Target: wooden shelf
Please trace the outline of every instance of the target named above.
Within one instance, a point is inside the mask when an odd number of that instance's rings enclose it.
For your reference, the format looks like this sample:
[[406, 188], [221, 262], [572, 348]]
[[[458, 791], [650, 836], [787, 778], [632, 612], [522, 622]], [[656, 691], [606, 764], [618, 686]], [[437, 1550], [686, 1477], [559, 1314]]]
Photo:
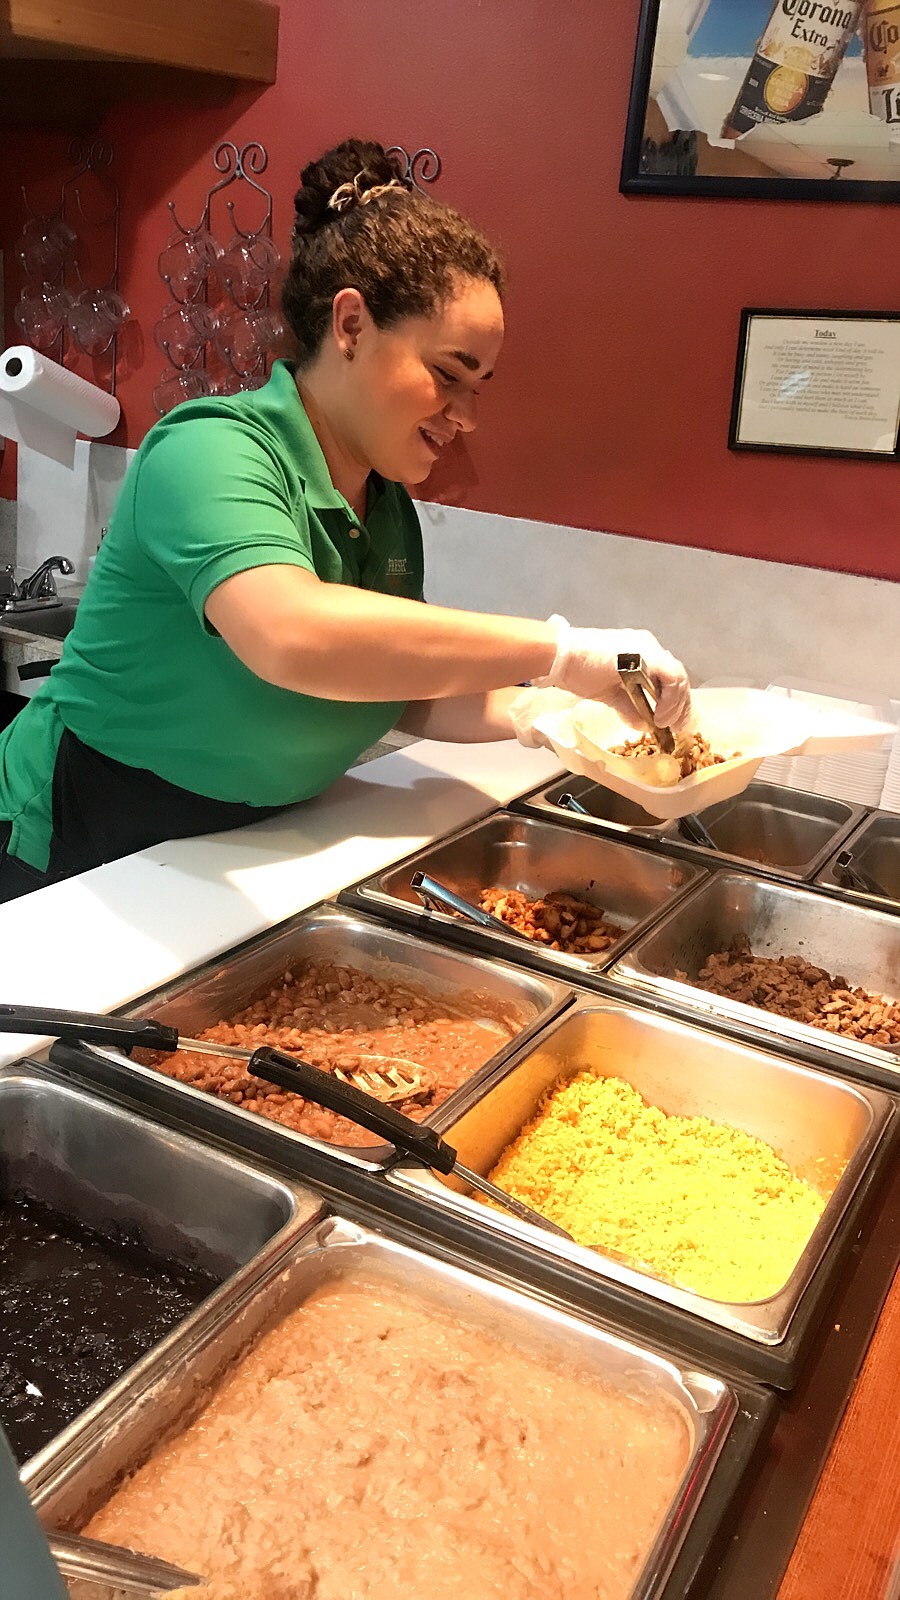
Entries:
[[0, 0], [0, 119], [4, 124], [70, 128], [74, 133], [95, 127], [111, 104], [124, 100], [168, 99], [195, 105], [226, 104], [241, 83], [272, 84], [276, 76], [279, 8], [267, 0]]

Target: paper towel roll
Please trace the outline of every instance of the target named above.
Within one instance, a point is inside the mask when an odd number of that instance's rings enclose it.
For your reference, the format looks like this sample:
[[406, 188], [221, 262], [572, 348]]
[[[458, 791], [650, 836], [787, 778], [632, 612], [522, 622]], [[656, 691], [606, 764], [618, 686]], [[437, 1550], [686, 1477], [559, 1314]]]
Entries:
[[5, 436], [38, 450], [71, 467], [74, 463], [76, 433], [99, 438], [112, 431], [119, 419], [120, 405], [114, 397], [28, 346], [9, 347], [0, 358], [0, 430]]

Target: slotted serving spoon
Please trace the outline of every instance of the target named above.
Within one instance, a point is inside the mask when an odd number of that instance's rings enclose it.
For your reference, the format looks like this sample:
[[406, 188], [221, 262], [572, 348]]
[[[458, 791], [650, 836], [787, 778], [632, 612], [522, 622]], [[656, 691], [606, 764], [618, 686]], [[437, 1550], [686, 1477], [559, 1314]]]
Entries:
[[352, 1086], [302, 1060], [267, 1047], [262, 1047], [253, 1054], [251, 1069], [256, 1075], [295, 1092], [351, 1120], [437, 1172], [458, 1177], [485, 1197], [517, 1217], [570, 1241], [573, 1237], [565, 1230], [460, 1162], [454, 1149], [432, 1129], [421, 1125], [389, 1106], [381, 1104]]
[[[459, 1162], [455, 1150], [435, 1132], [394, 1109], [387, 1097], [376, 1096], [291, 1054], [263, 1045], [252, 1051], [182, 1038], [174, 1027], [150, 1018], [130, 1018], [2, 1004], [0, 1008], [0, 1030], [52, 1036], [75, 1043], [113, 1044], [127, 1053], [137, 1047], [171, 1052], [177, 1049], [237, 1057], [246, 1063], [249, 1073], [340, 1114], [441, 1174], [457, 1176], [475, 1190], [519, 1218], [571, 1241], [571, 1234]], [[391, 1099], [401, 1098], [396, 1090]]]
[[[242, 1047], [180, 1036], [175, 1027], [152, 1018], [126, 1018], [74, 1011], [2, 1004], [0, 1008], [0, 1032], [26, 1033], [53, 1036], [71, 1043], [109, 1044], [128, 1054], [136, 1048], [173, 1052], [187, 1052], [239, 1060], [256, 1076], [252, 1063], [258, 1053]], [[329, 1070], [340, 1081], [385, 1104], [396, 1103], [423, 1097], [430, 1092], [431, 1084], [427, 1074], [414, 1063], [401, 1057], [373, 1054], [353, 1069], [335, 1067]], [[289, 1054], [284, 1053], [284, 1059], [293, 1060]]]

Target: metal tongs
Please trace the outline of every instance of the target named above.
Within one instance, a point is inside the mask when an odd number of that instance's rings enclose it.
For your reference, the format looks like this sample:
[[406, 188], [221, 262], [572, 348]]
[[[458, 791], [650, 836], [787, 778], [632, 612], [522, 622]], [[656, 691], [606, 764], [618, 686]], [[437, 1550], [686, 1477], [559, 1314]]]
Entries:
[[[713, 850], [718, 848], [697, 814], [688, 814], [678, 820], [676, 825], [686, 838], [691, 842]], [[568, 792], [560, 796], [557, 802], [557, 806], [579, 815], [588, 816], [593, 815]]]
[[[156, 1019], [119, 1017], [63, 1010], [0, 1004], [0, 1032], [27, 1033], [54, 1036], [67, 1042], [111, 1045], [127, 1054], [137, 1048], [167, 1052], [182, 1051], [239, 1060], [246, 1063], [250, 1072], [256, 1053], [242, 1047], [180, 1036], [176, 1028]], [[421, 1097], [429, 1092], [430, 1085], [425, 1074], [413, 1063], [397, 1057], [373, 1055], [369, 1064], [350, 1070], [335, 1067], [330, 1070], [335, 1077], [384, 1103], [400, 1102]]]
[[[633, 653], [620, 653], [617, 658], [617, 668], [624, 690], [638, 713], [640, 720], [648, 726], [662, 752], [673, 755], [676, 747], [672, 729], [658, 726], [655, 720], [656, 706], [654, 686], [641, 656]], [[678, 828], [690, 842], [715, 851], [718, 847], [696, 813], [689, 813], [678, 820]]]
[[569, 792], [564, 792], [558, 799], [556, 803], [558, 807], [569, 811], [579, 815], [588, 816], [593, 815]]
[[643, 659], [638, 653], [618, 653], [617, 669], [624, 690], [638, 714], [640, 721], [649, 727], [661, 751], [669, 755], [675, 752], [675, 738], [670, 728], [658, 726], [655, 721], [656, 705], [655, 690]]
[[890, 898], [882, 884], [874, 877], [857, 865], [851, 851], [846, 849], [837, 855], [834, 866], [834, 873], [839, 882], [846, 887], [883, 898]]
[[24, 1593], [31, 1597], [42, 1596], [44, 1600], [57, 1600], [66, 1593], [76, 1596], [116, 1595], [121, 1600], [141, 1600], [205, 1582], [200, 1576], [165, 1562], [122, 1547], [74, 1535], [43, 1531], [38, 1521], [3, 1428], [0, 1423], [0, 1544], [3, 1577], [0, 1588], [5, 1600], [13, 1600]]
[[558, 1236], [572, 1240], [568, 1232], [457, 1161], [456, 1150], [431, 1130], [394, 1109], [391, 1105], [330, 1072], [318, 1068], [300, 1058], [264, 1045], [253, 1051], [181, 1038], [175, 1028], [152, 1018], [136, 1019], [0, 1004], [0, 1031], [34, 1033], [78, 1043], [112, 1044], [127, 1051], [136, 1047], [170, 1051], [178, 1049], [238, 1057], [247, 1063], [248, 1072], [347, 1118], [438, 1173], [455, 1175], [490, 1200], [518, 1217]]
[[417, 870], [411, 875], [410, 884], [426, 908], [430, 910], [450, 911], [479, 926], [509, 936], [525, 938], [520, 930], [469, 902], [435, 878]]
[[110, 1588], [129, 1600], [154, 1596], [204, 1583], [203, 1577], [158, 1559], [118, 1546], [79, 1536], [51, 1532], [46, 1536], [52, 1555], [61, 1575], [69, 1585], [78, 1584], [73, 1592], [80, 1593], [82, 1584], [90, 1587], [90, 1593], [95, 1592], [94, 1586], [102, 1586], [105, 1592]]
[[696, 813], [689, 813], [679, 819], [677, 825], [681, 832], [690, 842], [711, 850], [718, 850], [716, 843]]

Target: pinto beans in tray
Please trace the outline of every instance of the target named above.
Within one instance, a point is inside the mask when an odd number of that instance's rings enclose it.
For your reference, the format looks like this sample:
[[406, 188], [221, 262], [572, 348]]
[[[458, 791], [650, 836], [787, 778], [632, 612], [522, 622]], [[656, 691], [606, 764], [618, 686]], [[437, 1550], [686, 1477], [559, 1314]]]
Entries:
[[[477, 1093], [479, 1081], [570, 1000], [570, 989], [548, 977], [444, 949], [432, 942], [328, 904], [305, 912], [134, 1003], [133, 1015], [152, 1015], [174, 1026], [183, 1037], [252, 1050], [265, 1044], [303, 1058], [326, 1070], [355, 1071], [402, 1063], [405, 1077], [418, 1076], [419, 1093], [399, 1109], [429, 1126], [459, 1099]], [[126, 1066], [116, 1051], [59, 1045], [53, 1048], [58, 1059], [79, 1048], [79, 1071], [180, 1114], [194, 1123], [283, 1159], [290, 1153], [284, 1141], [328, 1146], [352, 1164], [377, 1169], [390, 1160], [391, 1148], [335, 1113], [249, 1074], [246, 1061], [187, 1050], [168, 1055], [137, 1051]]]

